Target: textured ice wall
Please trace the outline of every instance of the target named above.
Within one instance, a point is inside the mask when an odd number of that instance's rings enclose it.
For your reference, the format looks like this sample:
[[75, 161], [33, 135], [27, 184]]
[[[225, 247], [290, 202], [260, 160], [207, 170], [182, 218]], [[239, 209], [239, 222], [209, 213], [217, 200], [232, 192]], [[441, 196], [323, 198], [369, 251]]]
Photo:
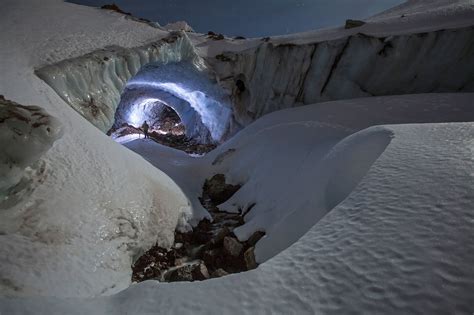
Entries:
[[474, 92], [474, 58], [474, 27], [457, 29], [443, 30], [424, 33], [379, 37], [358, 34], [336, 40], [305, 44], [293, 44], [289, 38], [287, 43], [274, 44], [263, 42], [258, 47], [237, 53], [226, 53], [216, 58], [208, 58], [222, 83], [232, 95], [234, 106], [234, 114], [238, 123], [245, 125], [265, 114], [279, 109], [331, 100], [348, 99], [360, 97], [441, 92]]
[[171, 107], [177, 112], [186, 128], [187, 137], [198, 139], [202, 142], [219, 142], [226, 134], [229, 129], [232, 113], [230, 101], [217, 84], [213, 82], [206, 72], [199, 69], [192, 63], [185, 61], [177, 63], [171, 63], [164, 65], [160, 63], [152, 63], [143, 67], [138, 74], [129, 80], [117, 110], [116, 119], [116, 125], [124, 121], [133, 124], [142, 124], [135, 119], [138, 111], [142, 111], [144, 104], [154, 101], [159, 101]]
[[152, 62], [164, 64], [186, 60], [199, 69], [204, 69], [203, 60], [197, 55], [192, 44], [187, 37], [184, 32], [171, 33], [168, 38], [142, 46], [133, 48], [124, 48], [116, 46], [107, 47], [80, 57], [62, 61], [53, 65], [49, 65], [36, 70], [36, 74], [47, 83], [73, 108], [98, 128], [105, 132], [112, 126], [116, 109], [123, 89], [128, 80], [137, 73], [142, 66]]
[[51, 116], [38, 106], [24, 106], [11, 101], [6, 100], [0, 95], [0, 198], [7, 194], [9, 189], [19, 183], [23, 176], [25, 168], [31, 165], [35, 162], [52, 146], [53, 142], [61, 136], [62, 132], [61, 126], [58, 120]]

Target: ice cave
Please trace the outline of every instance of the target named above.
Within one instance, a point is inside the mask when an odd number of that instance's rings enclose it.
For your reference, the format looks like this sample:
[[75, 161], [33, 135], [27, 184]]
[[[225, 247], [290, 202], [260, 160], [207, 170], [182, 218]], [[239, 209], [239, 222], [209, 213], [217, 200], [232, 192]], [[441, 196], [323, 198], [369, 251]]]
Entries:
[[184, 21], [162, 25], [134, 14], [143, 2], [99, 5], [97, 0], [63, 0], [7, 0], [2, 4], [0, 65], [0, 314], [462, 314], [471, 315], [474, 310], [474, 211], [474, 7], [471, 0], [378, 0], [376, 15], [366, 2], [359, 3], [371, 16], [353, 16], [357, 0], [332, 2], [334, 27], [289, 34], [264, 34], [274, 10], [281, 15], [280, 24], [299, 22], [293, 16], [305, 16], [319, 0], [298, 2], [279, 0], [264, 7], [256, 1], [251, 9], [261, 13], [253, 33], [234, 36], [219, 33], [212, 23], [229, 23], [233, 10], [219, 11], [215, 4], [177, 3], [200, 15], [210, 30], [195, 29]]
[[158, 127], [164, 118], [184, 127], [186, 137], [193, 139], [201, 143], [220, 143], [228, 133], [232, 116], [229, 99], [221, 90], [217, 84], [213, 83], [207, 73], [199, 69], [190, 62], [182, 61], [183, 62], [165, 64], [157, 63], [147, 64], [140, 69], [138, 73], [127, 82], [116, 110], [113, 130], [125, 124], [140, 127], [143, 122], [147, 120], [154, 126]]

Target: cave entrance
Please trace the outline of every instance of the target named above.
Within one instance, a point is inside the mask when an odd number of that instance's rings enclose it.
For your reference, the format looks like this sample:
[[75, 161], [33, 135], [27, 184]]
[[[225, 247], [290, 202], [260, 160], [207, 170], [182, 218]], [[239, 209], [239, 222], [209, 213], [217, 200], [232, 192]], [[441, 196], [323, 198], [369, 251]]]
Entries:
[[150, 99], [146, 101], [137, 103], [130, 107], [129, 114], [124, 117], [120, 115], [116, 115], [115, 123], [108, 133], [114, 140], [120, 142], [138, 139], [144, 139], [144, 132], [142, 128], [143, 123], [146, 121], [149, 126], [148, 134], [150, 139], [160, 144], [184, 151], [190, 154], [203, 154], [215, 148], [215, 144], [206, 143], [202, 143], [196, 139], [192, 139], [186, 136], [186, 128], [181, 119], [180, 115], [171, 107], [161, 101], [154, 99]]
[[228, 97], [214, 81], [210, 78], [209, 74], [201, 70], [190, 62], [183, 61], [181, 62], [164, 64], [158, 63], [147, 64], [133, 77], [126, 84], [117, 107], [112, 128], [109, 132], [119, 143], [121, 138], [134, 134], [137, 139], [144, 121], [148, 122], [150, 138], [162, 144], [191, 153], [201, 154], [210, 151], [229, 136], [232, 117], [232, 111]]

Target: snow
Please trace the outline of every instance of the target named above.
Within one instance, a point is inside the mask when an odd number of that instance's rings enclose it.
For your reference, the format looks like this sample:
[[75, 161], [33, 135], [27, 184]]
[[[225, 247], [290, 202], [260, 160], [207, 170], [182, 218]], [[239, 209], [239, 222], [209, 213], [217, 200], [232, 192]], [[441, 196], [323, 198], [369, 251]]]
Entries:
[[[77, 313], [153, 313], [160, 312], [216, 314], [224, 312], [249, 314], [264, 313], [472, 313], [474, 284], [474, 237], [472, 205], [474, 201], [474, 124], [473, 94], [432, 94], [372, 97], [322, 103], [273, 112], [252, 123], [215, 150], [200, 158], [131, 135], [121, 139], [124, 146], [107, 137], [75, 111], [50, 86], [33, 74], [35, 69], [97, 51], [113, 45], [129, 48], [144, 47], [170, 34], [115, 13], [49, 0], [40, 2], [22, 0], [5, 2], [2, 7], [5, 13], [0, 22], [2, 46], [0, 50], [0, 89], [5, 97], [22, 104], [37, 104], [61, 122], [64, 133], [40, 159], [46, 176], [32, 185], [28, 197], [11, 206], [0, 205], [0, 313]], [[140, 253], [156, 242], [163, 246], [171, 246], [175, 228], [184, 230], [209, 214], [198, 202], [203, 180], [217, 173], [224, 173], [229, 182], [243, 184], [242, 188], [219, 209], [229, 211], [247, 210], [254, 205], [245, 217], [245, 224], [234, 232], [243, 240], [257, 230], [264, 230], [267, 235], [256, 244], [257, 260], [262, 263], [256, 270], [201, 282], [185, 283], [161, 283], [151, 281], [130, 285], [130, 264]], [[397, 10], [410, 13], [410, 6], [402, 6], [377, 17], [363, 29], [346, 31], [340, 29], [295, 35], [290, 40], [301, 42], [343, 37], [357, 31], [391, 34], [472, 26], [472, 3], [468, 1], [441, 2], [437, 9], [425, 10], [421, 1], [410, 1], [415, 9], [405, 22], [398, 23]], [[237, 51], [256, 45], [260, 40], [209, 42], [198, 34], [189, 34], [198, 52], [206, 58], [232, 45]], [[26, 177], [35, 171], [26, 167]]]
[[64, 134], [38, 161], [43, 170], [37, 175], [34, 169], [26, 169], [25, 175], [36, 179], [16, 194], [29, 194], [12, 205], [1, 203], [0, 260], [0, 290], [2, 295], [17, 296], [43, 295], [84, 297], [117, 292], [130, 285], [130, 264], [135, 256], [157, 242], [167, 246], [172, 244], [176, 226], [187, 228], [185, 217], [191, 213], [188, 200], [181, 190], [167, 175], [148, 164], [140, 157], [113, 141], [81, 117], [32, 71], [46, 63], [77, 56], [109, 45], [136, 46], [163, 36], [163, 32], [113, 13], [54, 1], [7, 1], [2, 3], [3, 17], [0, 22], [2, 46], [0, 50], [0, 66], [2, 73], [0, 80], [0, 91], [6, 98], [24, 105], [38, 105], [47, 113], [57, 118], [63, 127]]
[[[332, 196], [328, 205], [340, 201], [331, 211], [290, 247], [252, 271], [203, 282], [165, 284], [149, 281], [132, 286], [116, 295], [83, 301], [74, 299], [60, 300], [53, 298], [17, 300], [13, 299], [3, 300], [2, 307], [6, 313], [19, 309], [33, 311], [40, 309], [77, 314], [89, 311], [107, 314], [115, 312], [119, 306], [122, 312], [147, 313], [163, 310], [173, 313], [214, 314], [221, 313], [223, 309], [230, 313], [254, 314], [264, 312], [291, 313], [348, 313], [362, 310], [367, 313], [450, 313], [469, 314], [473, 306], [471, 295], [474, 284], [474, 272], [471, 266], [473, 255], [472, 210], [469, 206], [473, 201], [473, 145], [474, 128], [472, 123], [450, 123], [446, 124], [421, 124], [378, 126], [356, 133], [338, 143], [324, 159], [339, 176], [352, 179], [355, 170], [360, 180], [357, 185], [340, 186], [338, 181], [313, 180], [307, 189], [317, 191], [319, 185], [323, 194]], [[277, 121], [291, 120], [289, 113], [310, 118], [309, 113], [318, 113], [318, 105], [272, 114], [273, 118], [256, 122], [252, 127], [259, 128]], [[422, 107], [421, 112], [433, 107], [430, 102], [439, 98], [432, 95], [392, 98], [385, 104], [404, 104], [407, 111], [411, 102]], [[449, 106], [470, 99], [473, 95], [446, 95], [440, 105], [449, 111]], [[377, 100], [366, 100], [359, 102], [359, 110], [365, 113], [364, 102], [376, 104]], [[352, 168], [360, 162], [364, 165], [361, 169]], [[347, 121], [354, 121], [354, 115], [346, 116]], [[377, 102], [386, 102], [387, 98], [380, 98]], [[334, 109], [334, 103], [325, 110]], [[287, 151], [289, 160], [293, 151]]]
[[0, 147], [4, 148], [0, 154], [0, 196], [3, 198], [8, 195], [10, 188], [14, 187], [23, 179], [25, 169], [39, 160], [41, 156], [52, 146], [53, 142], [61, 136], [61, 127], [60, 122], [43, 111], [40, 107], [29, 106], [22, 106], [5, 100], [0, 97]]
[[409, 123], [460, 122], [474, 120], [473, 94], [426, 94], [388, 97], [377, 97], [331, 102], [279, 111], [265, 116], [249, 126], [218, 148], [200, 159], [191, 158], [181, 152], [142, 140], [129, 142], [124, 145], [142, 156], [167, 174], [181, 187], [192, 203], [197, 218], [207, 217], [197, 198], [201, 196], [204, 179], [218, 173], [226, 174], [226, 178], [233, 184], [241, 184], [242, 188], [230, 199], [219, 207], [222, 211], [233, 212], [246, 211], [252, 205], [251, 211], [245, 216], [245, 224], [233, 231], [239, 239], [245, 240], [258, 230], [266, 231], [266, 236], [257, 244], [256, 255], [258, 262], [264, 262], [293, 243], [346, 196], [364, 175], [379, 152], [385, 148], [388, 137], [384, 132], [364, 137], [362, 142], [351, 140], [351, 144], [358, 144], [344, 155], [338, 151], [347, 150], [343, 139], [360, 130], [376, 125]]

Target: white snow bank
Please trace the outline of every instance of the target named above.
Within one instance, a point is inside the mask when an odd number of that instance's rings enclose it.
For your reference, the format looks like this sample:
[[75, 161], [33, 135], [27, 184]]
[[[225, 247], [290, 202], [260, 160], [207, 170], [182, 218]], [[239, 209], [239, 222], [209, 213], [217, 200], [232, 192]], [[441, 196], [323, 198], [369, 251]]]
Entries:
[[360, 312], [373, 314], [428, 313], [469, 314], [474, 306], [471, 293], [474, 289], [474, 270], [471, 265], [474, 258], [472, 211], [474, 175], [473, 149], [474, 127], [473, 123], [453, 123], [449, 124], [415, 124], [371, 128], [345, 140], [346, 153], [358, 145], [353, 142], [363, 143], [381, 132], [394, 135], [391, 141], [349, 196], [338, 205], [293, 245], [255, 270], [203, 282], [165, 284], [149, 281], [135, 285], [116, 295], [84, 301], [75, 299], [61, 300], [52, 298], [36, 299], [2, 299], [0, 306], [6, 314], [21, 311], [33, 313], [64, 312], [74, 314], [89, 312], [105, 314], [120, 312], [141, 313], [219, 314], [223, 312], [244, 314], [271, 313], [323, 314]]
[[172, 244], [176, 227], [187, 228], [186, 218], [190, 213], [189, 200], [169, 177], [103, 134], [71, 108], [48, 86], [34, 74], [34, 70], [47, 63], [77, 56], [111, 45], [133, 47], [145, 44], [169, 34], [144, 24], [127, 19], [116, 13], [64, 3], [56, 0], [34, 1], [2, 1], [0, 64], [0, 93], [17, 103], [38, 105], [59, 120], [64, 129], [64, 135], [39, 160], [40, 169], [26, 170], [33, 182], [15, 195], [26, 198], [16, 198], [14, 204], [2, 202], [0, 207], [0, 292], [2, 296], [29, 296], [36, 295], [88, 297], [117, 292], [130, 285], [131, 272], [130, 266], [134, 257], [157, 242], [165, 246]]
[[371, 126], [385, 124], [442, 122], [458, 122], [474, 120], [473, 94], [425, 94], [387, 97], [378, 97], [323, 103], [279, 111], [265, 116], [248, 126], [228, 141], [202, 158], [192, 158], [181, 152], [141, 140], [128, 142], [126, 146], [138, 153], [167, 174], [176, 182], [190, 199], [194, 210], [194, 224], [199, 219], [207, 217], [207, 213], [201, 206], [198, 199], [201, 195], [204, 179], [223, 172], [230, 183], [243, 185], [231, 199], [218, 207], [225, 211], [246, 213], [245, 224], [233, 231], [243, 241], [258, 230], [266, 231], [266, 236], [257, 244], [256, 253], [258, 262], [264, 262], [293, 243], [349, 193], [385, 146], [390, 138], [384, 131], [362, 139], [371, 139], [367, 142], [352, 140], [351, 154], [337, 154], [345, 148], [344, 141], [334, 148], [339, 141], [358, 131]]
[[194, 32], [193, 28], [185, 21], [177, 21], [175, 22], [169, 23], [163, 26], [163, 28], [169, 31], [177, 31]]

